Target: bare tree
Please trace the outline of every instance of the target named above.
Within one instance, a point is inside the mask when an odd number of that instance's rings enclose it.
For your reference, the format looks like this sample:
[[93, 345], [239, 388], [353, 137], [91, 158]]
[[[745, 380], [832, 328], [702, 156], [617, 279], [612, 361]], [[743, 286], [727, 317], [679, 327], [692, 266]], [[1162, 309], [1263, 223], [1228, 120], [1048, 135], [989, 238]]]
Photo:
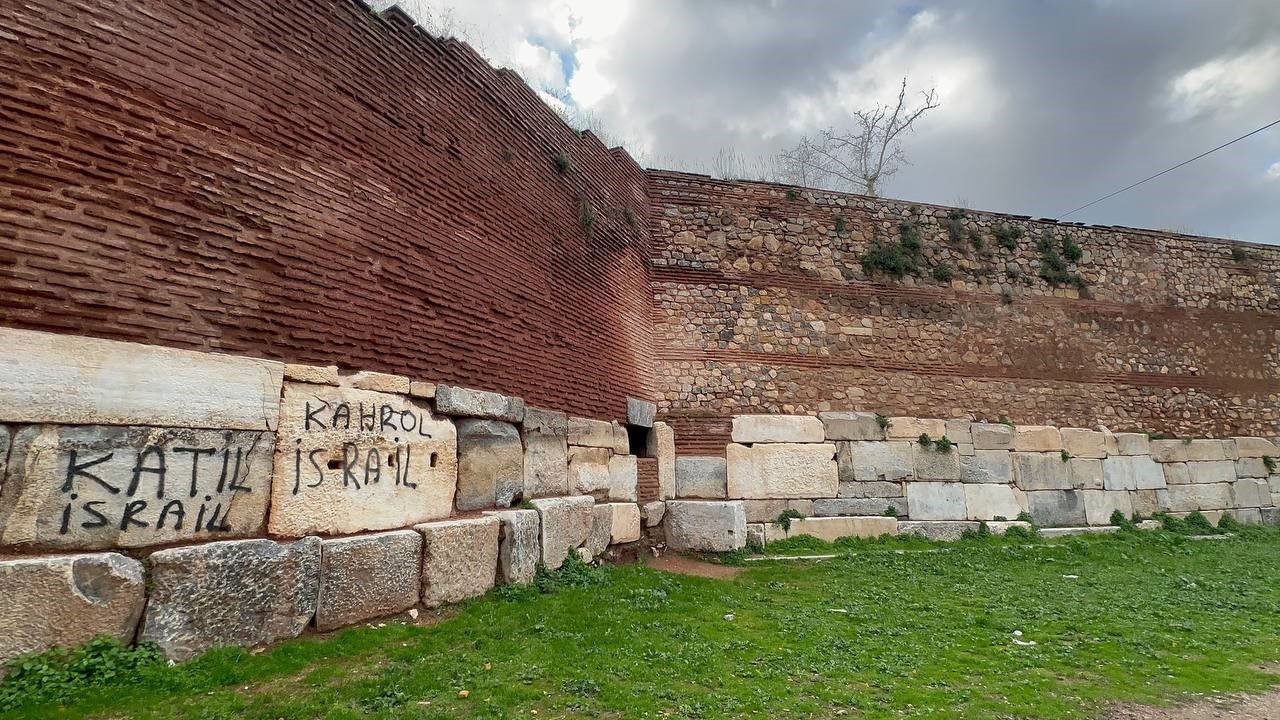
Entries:
[[900, 140], [925, 113], [940, 106], [935, 88], [921, 93], [922, 103], [913, 109], [906, 105], [907, 81], [904, 77], [895, 106], [877, 104], [873, 109], [854, 111], [851, 128], [838, 130], [829, 128], [811, 136], [806, 136], [794, 147], [779, 154], [778, 159], [785, 176], [805, 184], [851, 191], [876, 196], [881, 186], [907, 162]]

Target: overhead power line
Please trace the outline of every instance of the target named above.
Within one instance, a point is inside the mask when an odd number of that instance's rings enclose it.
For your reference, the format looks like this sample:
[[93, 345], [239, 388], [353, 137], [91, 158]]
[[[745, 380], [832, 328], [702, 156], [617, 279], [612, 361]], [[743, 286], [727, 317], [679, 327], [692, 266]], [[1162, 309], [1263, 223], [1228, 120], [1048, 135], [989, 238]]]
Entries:
[[1060, 220], [1077, 212], [1115, 196], [1182, 167], [1244, 139], [1280, 124], [1280, 118], [1272, 122], [1196, 156], [1141, 180], [1060, 215], [1056, 219]]

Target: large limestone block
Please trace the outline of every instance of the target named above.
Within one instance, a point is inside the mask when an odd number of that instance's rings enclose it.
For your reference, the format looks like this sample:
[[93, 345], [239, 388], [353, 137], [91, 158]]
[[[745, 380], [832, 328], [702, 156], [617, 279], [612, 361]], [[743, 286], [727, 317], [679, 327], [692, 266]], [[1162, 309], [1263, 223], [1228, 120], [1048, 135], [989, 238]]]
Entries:
[[972, 427], [972, 421], [965, 419], [949, 419], [945, 421], [945, 436], [955, 444], [973, 446]]
[[607, 499], [614, 501], [627, 501], [633, 503], [637, 501], [638, 495], [638, 467], [636, 455], [620, 455], [614, 454], [608, 462], [609, 480]]
[[1116, 446], [1116, 452], [1110, 454], [1131, 455], [1150, 455], [1150, 450], [1149, 437], [1143, 433], [1117, 433], [1114, 435]]
[[411, 385], [409, 378], [403, 376], [373, 371], [362, 370], [355, 373], [349, 377], [350, 384], [354, 388], [388, 393], [409, 394]]
[[458, 457], [456, 498], [455, 503], [458, 510], [463, 511], [494, 507], [510, 507], [514, 500], [522, 496], [524, 485], [524, 452], [519, 432], [513, 424], [489, 419], [464, 418], [456, 421]]
[[769, 443], [752, 446], [731, 444], [726, 448], [728, 497], [736, 499], [753, 498], [799, 498], [832, 497], [837, 496], [839, 483], [835, 458], [835, 445], [828, 443]]
[[614, 453], [618, 455], [626, 455], [631, 454], [629, 433], [625, 427], [614, 420], [611, 424], [613, 436], [613, 443], [611, 448]]
[[839, 449], [838, 462], [840, 479], [845, 482], [855, 481], [859, 482], [911, 480], [915, 478], [914, 469], [914, 443], [906, 442], [844, 442], [836, 444]]
[[993, 535], [998, 536], [1006, 535], [1009, 529], [1016, 527], [1030, 531], [1031, 525], [1029, 522], [1012, 520], [1014, 521], [996, 521], [987, 523], [989, 532]]
[[322, 632], [401, 612], [416, 605], [419, 597], [422, 537], [412, 529], [350, 537], [322, 539], [320, 551], [319, 590], [316, 613], [316, 628]]
[[733, 417], [731, 438], [734, 443], [823, 443], [825, 435], [824, 425], [819, 418], [810, 416], [766, 415], [739, 415]]
[[279, 410], [284, 364], [265, 360], [68, 335], [0, 328], [0, 347], [6, 349], [0, 357], [0, 422], [80, 425], [134, 425], [210, 429], [275, 430]]
[[742, 501], [746, 518], [748, 523], [767, 523], [775, 521], [788, 507], [786, 499], [755, 499]]
[[653, 501], [641, 505], [641, 513], [644, 527], [652, 528], [660, 525], [665, 515], [666, 505], [666, 501]]
[[657, 408], [656, 403], [629, 397], [626, 399], [627, 419], [627, 424], [638, 427], [649, 428], [654, 427]]
[[499, 554], [500, 520], [492, 515], [478, 518], [442, 521], [417, 525], [413, 528], [423, 536], [421, 601], [424, 605], [431, 608], [480, 596], [494, 586]]
[[1158, 512], [1162, 512], [1168, 509], [1167, 490], [1135, 490], [1129, 492], [1133, 512], [1135, 516], [1150, 517]]
[[1232, 460], [1220, 460], [1218, 461], [1188, 462], [1186, 466], [1190, 476], [1192, 483], [1228, 483], [1236, 481], [1235, 464]]
[[1271, 497], [1270, 488], [1266, 480], [1254, 479], [1243, 479], [1232, 483], [1232, 506], [1243, 508], [1257, 508], [1271, 505]]
[[956, 482], [949, 483], [933, 482], [911, 482], [906, 485], [911, 520], [962, 520], [967, 518], [965, 484]]
[[132, 641], [145, 601], [144, 577], [141, 563], [116, 553], [100, 553], [21, 558], [0, 561], [0, 666], [21, 655], [39, 652], [55, 647], [80, 645], [98, 635], [109, 635], [127, 644]]
[[677, 496], [677, 479], [675, 437], [674, 430], [667, 423], [659, 421], [654, 423], [649, 435], [647, 452], [649, 456], [657, 459], [657, 471], [659, 490], [658, 499], [663, 500], [670, 499]]
[[308, 534], [346, 534], [403, 527], [419, 522], [448, 516], [452, 511], [457, 475], [457, 434], [453, 422], [434, 416], [424, 401], [388, 393], [286, 382], [281, 407], [280, 427], [276, 447], [269, 529], [275, 536], [296, 537]]
[[863, 516], [861, 517], [816, 517], [793, 519], [790, 524], [790, 528], [785, 532], [786, 537], [795, 537], [801, 535], [806, 535], [830, 542], [846, 537], [869, 538], [898, 534], [898, 521], [896, 517], [878, 516]]
[[1280, 450], [1275, 443], [1267, 439], [1255, 437], [1235, 437], [1230, 439], [1235, 443], [1237, 458], [1258, 458], [1267, 457], [1280, 458]]
[[1087, 525], [1110, 525], [1113, 512], [1118, 511], [1126, 518], [1132, 518], [1134, 511], [1130, 492], [1125, 491], [1085, 490], [1080, 492], [1084, 503]]
[[961, 457], [954, 447], [949, 452], [942, 452], [931, 447], [925, 447], [918, 444], [913, 445], [914, 468], [916, 479], [922, 481], [957, 481], [962, 478]]
[[902, 482], [885, 482], [879, 481], [857, 482], [846, 482], [842, 481], [839, 486], [838, 498], [875, 498], [902, 497], [905, 491]]
[[[1076, 489], [1100, 490], [1104, 488], [1105, 479], [1104, 466], [1104, 461], [1100, 459], [1073, 457], [1068, 462], [1072, 485]], [[1155, 471], [1160, 472], [1158, 465]]]
[[1014, 445], [1014, 427], [1000, 423], [972, 423], [971, 430], [975, 450], [1012, 450]]
[[874, 413], [866, 412], [820, 412], [819, 417], [824, 427], [825, 439], [829, 441], [881, 441], [885, 439], [885, 430], [881, 425], [880, 416]]
[[1269, 471], [1263, 458], [1259, 457], [1241, 457], [1235, 461], [1235, 472], [1238, 478], [1265, 478], [1269, 476]]
[[929, 540], [950, 542], [960, 540], [966, 530], [978, 531], [980, 524], [976, 521], [912, 521], [899, 521], [899, 535], [916, 535]]
[[1167, 485], [1184, 484], [1190, 484], [1192, 480], [1186, 463], [1163, 463], [1161, 464]]
[[605, 448], [570, 446], [568, 457], [568, 471], [570, 490], [578, 495], [590, 495], [601, 500], [608, 499], [611, 484], [610, 461], [613, 451]]
[[967, 519], [972, 520], [994, 520], [999, 517], [1010, 521], [1028, 510], [1025, 494], [1008, 485], [984, 484], [964, 484], [964, 489]]
[[1061, 428], [1060, 433], [1063, 448], [1071, 457], [1101, 459], [1107, 456], [1105, 438], [1102, 432], [1076, 428]]
[[525, 498], [557, 496], [568, 494], [571, 488], [568, 469], [568, 417], [564, 413], [527, 407], [521, 431], [524, 447], [523, 465], [524, 485]]
[[587, 551], [585, 558], [589, 561], [602, 554], [608, 547], [611, 535], [613, 510], [609, 504], [597, 504], [592, 509], [592, 525], [586, 541], [582, 545], [581, 550]]
[[1058, 428], [1050, 426], [1041, 426], [1019, 425], [1014, 428], [1013, 449], [1020, 452], [1059, 452], [1063, 449], [1061, 433]]
[[641, 513], [640, 506], [634, 503], [612, 503], [608, 505], [611, 511], [610, 543], [615, 544], [635, 542], [641, 539]]
[[497, 518], [500, 522], [497, 581], [503, 584], [527, 584], [532, 582], [536, 573], [537, 563], [541, 560], [540, 527], [539, 513], [534, 509], [524, 510], [510, 510], [486, 511], [485, 515]]
[[975, 450], [973, 456], [960, 456], [961, 481], [968, 483], [1012, 484], [1013, 480], [1013, 469], [1012, 454], [1006, 450], [996, 450], [982, 449]]
[[1084, 491], [1064, 490], [1043, 490], [1027, 493], [1029, 512], [1035, 524], [1041, 527], [1069, 527], [1082, 526], [1088, 524], [1082, 495]]
[[1052, 490], [1069, 490], [1073, 488], [1070, 464], [1062, 459], [1060, 452], [1047, 453], [1035, 452], [1013, 452], [1015, 482], [1020, 489], [1027, 491]]
[[1195, 483], [1183, 485], [1170, 485], [1167, 490], [1169, 506], [1169, 510], [1175, 512], [1188, 512], [1198, 510], [1216, 510], [1232, 507], [1233, 501], [1231, 490], [1233, 485], [1224, 482], [1211, 484], [1203, 483]]
[[497, 393], [451, 386], [442, 384], [436, 386], [435, 399], [436, 409], [440, 414], [457, 417], [485, 418], [514, 423], [521, 422], [524, 416], [525, 404], [521, 398], [505, 396]]
[[87, 425], [83, 426], [31, 425], [15, 429], [6, 479], [0, 489], [0, 546], [67, 549], [132, 548], [180, 542], [241, 537], [262, 532], [271, 495], [272, 452], [276, 434], [258, 431]]
[[938, 439], [946, 434], [946, 421], [941, 419], [929, 419], [899, 416], [889, 418], [889, 425], [886, 431], [886, 438], [890, 440], [903, 440], [916, 441], [922, 434], [926, 434], [933, 439]]
[[1149, 457], [1150, 456], [1112, 456], [1103, 460], [1103, 488], [1110, 491], [1163, 489], [1166, 485], [1166, 474], [1163, 468]]
[[[905, 496], [885, 498], [836, 498], [814, 499], [813, 515], [819, 517], [844, 516], [877, 516], [894, 517], [902, 515], [909, 515], [909, 507]], [[893, 513], [888, 512], [892, 507]]]
[[573, 417], [568, 417], [568, 444], [574, 446], [605, 448], [611, 450], [614, 446], [614, 429], [611, 423], [606, 421]]
[[1226, 450], [1222, 441], [1218, 440], [1198, 439], [1191, 440], [1154, 440], [1149, 442], [1153, 459], [1158, 462], [1219, 461], [1228, 459]]
[[341, 383], [337, 366], [315, 366], [300, 364], [285, 364], [283, 374], [284, 380], [316, 384], [321, 384], [337, 386]]
[[679, 456], [676, 460], [676, 496], [680, 498], [705, 498], [710, 499], [725, 498], [727, 490], [727, 464], [725, 458], [695, 456]]
[[679, 500], [668, 502], [666, 516], [664, 522], [667, 545], [673, 551], [715, 552], [726, 552], [744, 547], [746, 540], [746, 518], [742, 501], [712, 501]]
[[216, 542], [157, 551], [149, 557], [151, 587], [139, 640], [158, 644], [167, 656], [181, 662], [217, 646], [259, 646], [299, 635], [311, 621], [317, 604], [321, 541], [311, 536], [288, 544], [259, 539]]
[[541, 547], [542, 561], [548, 569], [558, 569], [569, 552], [586, 542], [592, 529], [594, 500], [591, 496], [568, 496], [570, 497], [535, 499], [532, 504], [539, 514], [541, 526]]
[[1231, 515], [1237, 522], [1247, 525], [1262, 525], [1263, 521], [1260, 509], [1256, 508], [1237, 508], [1225, 511], [1225, 513]]
[[1280, 506], [1275, 507], [1261, 508], [1259, 512], [1259, 516], [1260, 524], [1267, 525], [1280, 525]]

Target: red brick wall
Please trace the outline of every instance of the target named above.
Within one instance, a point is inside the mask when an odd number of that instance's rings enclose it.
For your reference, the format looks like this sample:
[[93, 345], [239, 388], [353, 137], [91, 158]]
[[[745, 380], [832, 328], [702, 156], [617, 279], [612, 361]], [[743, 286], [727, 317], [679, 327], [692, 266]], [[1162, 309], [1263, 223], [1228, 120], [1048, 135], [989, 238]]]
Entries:
[[[463, 43], [430, 39], [395, 13], [381, 19], [353, 0], [250, 0], [126, 2], [122, 0], [34, 0], [6, 3], [0, 15], [0, 324], [309, 363], [388, 371], [524, 396], [530, 403], [596, 417], [623, 417], [625, 395], [652, 396], [645, 174], [628, 157], [566, 127], [513, 73], [493, 70]], [[561, 175], [551, 160], [560, 151], [571, 156], [573, 169]], [[598, 218], [590, 235], [579, 220], [585, 203]]]

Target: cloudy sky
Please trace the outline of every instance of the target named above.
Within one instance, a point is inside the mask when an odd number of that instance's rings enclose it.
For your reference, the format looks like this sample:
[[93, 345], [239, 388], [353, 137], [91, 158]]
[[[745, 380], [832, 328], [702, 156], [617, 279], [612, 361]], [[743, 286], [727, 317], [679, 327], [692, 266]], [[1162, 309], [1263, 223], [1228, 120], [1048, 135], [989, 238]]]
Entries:
[[[627, 147], [645, 165], [714, 173], [716, 156], [730, 151], [750, 166], [818, 128], [846, 125], [850, 111], [893, 99], [904, 76], [913, 92], [936, 86], [943, 105], [925, 117], [905, 144], [910, 163], [881, 190], [887, 196], [1051, 218], [1280, 118], [1280, 0], [983, 0], [975, 2], [843, 0], [402, 0], [401, 5], [428, 27], [469, 41], [495, 64], [515, 68], [540, 93]], [[1280, 130], [1278, 126], [1069, 218], [1078, 221], [1159, 228], [1280, 244]]]

